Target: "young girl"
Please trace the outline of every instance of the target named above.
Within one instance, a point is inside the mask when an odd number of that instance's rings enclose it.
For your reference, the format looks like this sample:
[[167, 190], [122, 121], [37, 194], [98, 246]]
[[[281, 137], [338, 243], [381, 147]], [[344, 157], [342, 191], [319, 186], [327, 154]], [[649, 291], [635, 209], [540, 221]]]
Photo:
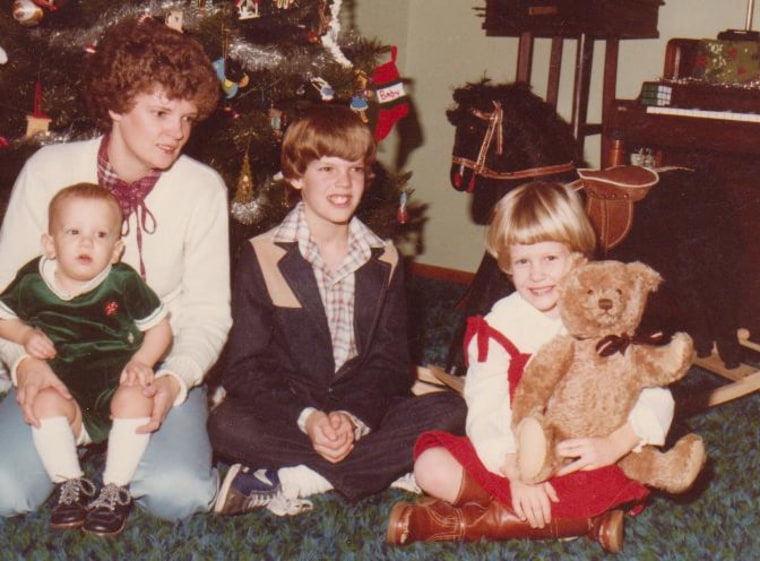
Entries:
[[487, 233], [486, 248], [512, 280], [517, 291], [497, 302], [487, 316], [470, 319], [465, 342], [469, 361], [464, 393], [468, 408], [466, 438], [436, 431], [422, 435], [415, 447], [415, 480], [430, 497], [415, 504], [399, 503], [391, 511], [388, 530], [388, 542], [402, 544], [417, 540], [451, 540], [502, 539], [525, 537], [538, 539], [589, 535], [609, 551], [619, 551], [622, 545], [622, 510], [609, 510], [625, 503], [641, 502], [649, 493], [645, 487], [626, 478], [614, 462], [644, 443], [662, 445], [673, 415], [673, 399], [666, 389], [647, 389], [642, 393], [626, 424], [607, 437], [565, 440], [557, 446], [559, 453], [571, 459], [555, 478], [533, 486], [519, 480], [515, 459], [515, 439], [511, 429], [510, 379], [520, 375], [529, 356], [563, 330], [557, 307], [557, 286], [579, 257], [592, 257], [596, 239], [580, 200], [573, 190], [555, 183], [532, 182], [509, 192], [497, 205]]

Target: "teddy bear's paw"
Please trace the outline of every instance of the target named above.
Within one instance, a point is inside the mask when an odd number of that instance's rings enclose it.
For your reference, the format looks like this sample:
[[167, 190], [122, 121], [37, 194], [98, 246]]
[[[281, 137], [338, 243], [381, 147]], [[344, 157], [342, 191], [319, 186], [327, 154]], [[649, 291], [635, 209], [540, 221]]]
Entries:
[[672, 463], [678, 467], [677, 473], [673, 473], [671, 478], [664, 490], [673, 493], [680, 493], [684, 492], [690, 488], [699, 475], [706, 461], [706, 453], [704, 443], [701, 437], [695, 434], [688, 434], [678, 440], [674, 447], [666, 454], [674, 460]]
[[549, 458], [548, 441], [541, 422], [536, 417], [525, 417], [516, 428], [517, 463], [520, 476], [522, 481], [529, 483], [537, 482], [542, 474]]
[[682, 466], [683, 472], [683, 491], [691, 487], [699, 475], [706, 461], [706, 452], [703, 440], [699, 435], [693, 434], [688, 434], [680, 439], [676, 444], [675, 448], [682, 450], [681, 454], [686, 458]]
[[674, 351], [673, 355], [682, 358], [679, 362], [688, 363], [692, 361], [694, 350], [693, 340], [689, 335], [683, 332], [678, 332], [673, 335], [670, 345], [670, 348]]

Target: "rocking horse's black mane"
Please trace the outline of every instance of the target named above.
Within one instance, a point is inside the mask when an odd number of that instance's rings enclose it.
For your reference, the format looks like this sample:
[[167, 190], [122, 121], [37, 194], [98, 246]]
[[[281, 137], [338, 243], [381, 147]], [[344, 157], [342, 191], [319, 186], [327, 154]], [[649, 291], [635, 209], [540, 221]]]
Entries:
[[447, 111], [447, 116], [451, 124], [458, 127], [472, 118], [470, 110], [474, 108], [486, 112], [493, 111], [493, 101], [500, 102], [504, 111], [505, 150], [506, 158], [513, 162], [517, 155], [524, 156], [524, 160], [514, 163], [523, 167], [532, 167], [575, 160], [575, 142], [570, 125], [559, 116], [554, 107], [533, 93], [528, 85], [521, 83], [492, 85], [488, 79], [475, 83], [469, 83], [462, 87], [454, 90], [453, 97], [456, 107]]
[[[448, 121], [457, 128], [453, 155], [472, 158], [480, 150], [486, 124], [472, 115], [472, 109], [490, 114], [494, 109], [494, 101], [499, 102], [503, 110], [503, 154], [498, 157], [492, 145], [487, 162], [490, 168], [500, 172], [528, 169], [574, 161], [576, 157], [576, 143], [570, 125], [559, 116], [554, 107], [533, 93], [528, 85], [520, 83], [508, 84], [492, 84], [487, 78], [477, 83], [469, 83], [453, 91], [455, 106], [446, 112]], [[475, 222], [482, 224], [489, 220], [491, 208], [506, 191], [527, 180], [488, 179], [482, 177], [477, 180], [473, 198], [472, 213]], [[561, 177], [546, 177], [541, 179], [569, 181], [575, 178], [575, 173]], [[582, 162], [576, 162], [577, 167], [583, 167]]]

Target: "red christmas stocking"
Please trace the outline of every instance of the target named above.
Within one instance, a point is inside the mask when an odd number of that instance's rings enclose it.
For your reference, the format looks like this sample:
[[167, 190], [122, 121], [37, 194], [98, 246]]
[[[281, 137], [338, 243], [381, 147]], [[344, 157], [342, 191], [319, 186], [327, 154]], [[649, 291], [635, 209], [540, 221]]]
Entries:
[[389, 133], [395, 123], [406, 116], [409, 111], [409, 103], [397, 68], [395, 64], [397, 52], [396, 46], [391, 47], [391, 60], [375, 68], [372, 79], [380, 107], [374, 131], [374, 135], [377, 141], [384, 139]]

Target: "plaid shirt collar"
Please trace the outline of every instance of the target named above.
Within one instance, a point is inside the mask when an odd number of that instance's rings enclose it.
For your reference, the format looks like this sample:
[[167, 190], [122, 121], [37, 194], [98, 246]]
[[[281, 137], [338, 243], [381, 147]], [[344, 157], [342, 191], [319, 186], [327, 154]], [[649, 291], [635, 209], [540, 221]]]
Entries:
[[157, 222], [154, 216], [145, 203], [145, 199], [152, 190], [161, 176], [161, 170], [153, 170], [147, 175], [134, 182], [126, 182], [119, 177], [109, 160], [107, 150], [111, 136], [106, 133], [101, 140], [97, 158], [97, 173], [100, 186], [112, 192], [119, 201], [123, 213], [122, 236], [129, 235], [129, 223], [131, 215], [135, 214], [136, 226], [136, 237], [140, 263], [140, 273], [143, 279], [146, 279], [146, 272], [142, 254], [142, 233], [151, 234], [157, 229]]
[[[301, 254], [310, 264], [321, 263], [321, 258], [316, 244], [311, 238], [310, 232], [305, 218], [303, 202], [299, 202], [290, 212], [276, 229], [273, 241], [283, 243], [297, 243]], [[344, 263], [336, 273], [336, 277], [343, 276], [345, 268], [350, 269], [346, 272], [353, 272], [369, 260], [373, 248], [385, 248], [385, 242], [358, 219], [354, 216], [349, 223], [349, 251]]]

